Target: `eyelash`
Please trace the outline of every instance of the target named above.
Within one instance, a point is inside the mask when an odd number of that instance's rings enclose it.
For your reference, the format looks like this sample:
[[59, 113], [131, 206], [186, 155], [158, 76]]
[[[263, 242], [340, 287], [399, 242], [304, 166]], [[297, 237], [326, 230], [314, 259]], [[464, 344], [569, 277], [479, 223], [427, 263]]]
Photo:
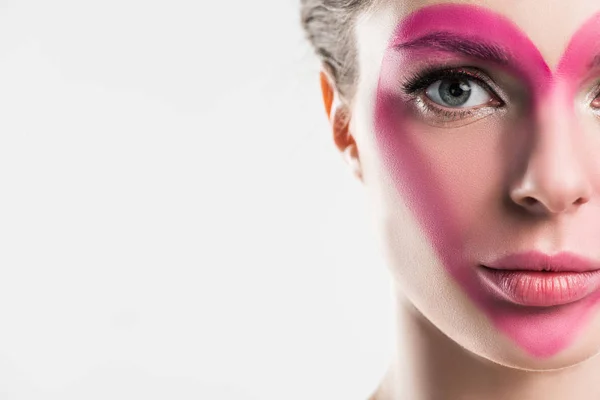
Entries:
[[[489, 114], [492, 108], [499, 108], [505, 105], [504, 100], [496, 92], [492, 87], [492, 83], [487, 83], [491, 80], [486, 73], [476, 67], [462, 67], [444, 68], [432, 66], [424, 69], [408, 77], [401, 85], [402, 90], [411, 100], [419, 105], [425, 113], [433, 113], [444, 122], [451, 122], [461, 120], [476, 115]], [[432, 101], [423, 100], [422, 95], [430, 85], [440, 80], [447, 79], [456, 79], [457, 77], [474, 81], [490, 93], [500, 103], [494, 106], [489, 106], [459, 109], [445, 108], [438, 106]], [[591, 108], [600, 116], [600, 84], [597, 84], [592, 93], [591, 100], [588, 101]], [[591, 106], [595, 100], [598, 100], [596, 107]], [[489, 110], [486, 112], [482, 110]]]
[[451, 121], [466, 118], [477, 113], [480, 108], [461, 109], [453, 110], [449, 108], [447, 109], [434, 105], [432, 101], [422, 101], [421, 96], [429, 86], [439, 80], [451, 78], [462, 78], [474, 81], [485, 89], [493, 96], [500, 101], [499, 107], [503, 106], [504, 102], [488, 82], [489, 79], [485, 73], [477, 68], [473, 67], [450, 68], [428, 67], [423, 70], [409, 76], [401, 86], [404, 93], [410, 97], [414, 101], [418, 101], [424, 107], [426, 112], [432, 112], [447, 121]]

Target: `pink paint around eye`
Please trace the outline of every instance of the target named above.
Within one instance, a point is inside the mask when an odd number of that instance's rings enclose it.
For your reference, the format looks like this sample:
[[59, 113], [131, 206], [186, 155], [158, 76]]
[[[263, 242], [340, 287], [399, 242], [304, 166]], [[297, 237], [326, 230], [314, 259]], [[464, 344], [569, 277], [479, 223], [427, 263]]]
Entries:
[[[435, 31], [443, 31], [472, 38], [502, 47], [507, 50], [516, 64], [515, 69], [532, 91], [532, 101], [540, 103], [555, 89], [558, 76], [575, 88], [579, 79], [591, 61], [591, 52], [600, 49], [600, 45], [590, 46], [589, 43], [599, 43], [600, 15], [596, 15], [581, 28], [571, 42], [554, 75], [533, 43], [509, 19], [484, 8], [470, 5], [442, 4], [423, 8], [405, 18], [395, 31], [383, 61], [377, 94], [375, 113], [376, 138], [386, 167], [395, 179], [397, 190], [401, 193], [427, 233], [446, 269], [497, 328], [529, 354], [541, 358], [553, 356], [571, 344], [590, 317], [592, 311], [600, 299], [600, 295], [590, 296], [578, 302], [543, 310], [516, 306], [510, 303], [499, 302], [483, 289], [475, 271], [477, 266], [465, 258], [465, 244], [461, 238], [462, 232], [452, 210], [453, 205], [447, 204], [445, 195], [425, 154], [418, 148], [415, 137], [432, 129], [415, 121], [407, 104], [397, 93], [399, 67], [419, 56], [412, 53], [410, 49], [397, 49], [398, 45]], [[566, 96], [572, 96], [573, 89]], [[465, 161], [457, 159], [457, 164]]]
[[600, 14], [596, 14], [591, 17], [575, 34], [571, 40], [557, 67], [556, 75], [564, 77], [571, 90], [570, 95], [572, 96], [581, 78], [585, 76], [591, 64], [595, 61], [600, 61], [600, 59], [594, 60], [596, 57], [600, 57], [600, 43], [598, 31], [600, 33]]
[[515, 60], [517, 70], [522, 74], [522, 78], [539, 90], [545, 86], [551, 78], [551, 72], [538, 50], [531, 42], [527, 36], [523, 33], [507, 18], [480, 7], [454, 4], [443, 4], [423, 8], [405, 18], [394, 34], [391, 43], [392, 47], [433, 32], [449, 32], [476, 39], [480, 42], [484, 41], [490, 44], [495, 44], [509, 51], [511, 58]]

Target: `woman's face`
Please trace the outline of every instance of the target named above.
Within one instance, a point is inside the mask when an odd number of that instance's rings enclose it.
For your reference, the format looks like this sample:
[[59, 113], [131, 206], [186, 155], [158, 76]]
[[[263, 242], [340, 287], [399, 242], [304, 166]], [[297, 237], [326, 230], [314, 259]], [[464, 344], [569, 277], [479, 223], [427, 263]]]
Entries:
[[398, 290], [432, 323], [463, 347], [498, 363], [524, 369], [555, 369], [581, 362], [600, 351], [600, 3], [595, 0], [569, 1], [503, 0], [439, 2], [383, 0], [359, 18], [355, 31], [360, 79], [352, 107], [351, 131], [357, 144], [363, 178], [373, 196], [383, 241]]

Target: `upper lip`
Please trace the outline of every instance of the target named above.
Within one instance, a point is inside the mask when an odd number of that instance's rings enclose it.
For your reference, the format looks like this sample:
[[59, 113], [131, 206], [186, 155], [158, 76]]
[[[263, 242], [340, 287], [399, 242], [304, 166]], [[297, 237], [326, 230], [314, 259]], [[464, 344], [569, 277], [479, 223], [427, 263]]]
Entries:
[[516, 253], [505, 256], [482, 266], [498, 270], [531, 271], [566, 272], [582, 272], [600, 270], [600, 262], [574, 253], [567, 252], [563, 252], [552, 255], [547, 254], [537, 251], [527, 251], [529, 252]]

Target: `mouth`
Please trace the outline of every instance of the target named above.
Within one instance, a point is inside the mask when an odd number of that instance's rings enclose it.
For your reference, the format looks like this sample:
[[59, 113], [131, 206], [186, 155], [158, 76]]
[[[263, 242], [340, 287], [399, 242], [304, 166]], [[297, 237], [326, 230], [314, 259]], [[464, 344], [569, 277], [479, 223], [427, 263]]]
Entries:
[[568, 304], [581, 300], [596, 291], [600, 290], [600, 263], [572, 253], [561, 253], [552, 256], [538, 252], [527, 252], [507, 256], [485, 265], [480, 263], [478, 270], [479, 275], [484, 285], [492, 295], [502, 300], [523, 306], [538, 307], [548, 307]]

